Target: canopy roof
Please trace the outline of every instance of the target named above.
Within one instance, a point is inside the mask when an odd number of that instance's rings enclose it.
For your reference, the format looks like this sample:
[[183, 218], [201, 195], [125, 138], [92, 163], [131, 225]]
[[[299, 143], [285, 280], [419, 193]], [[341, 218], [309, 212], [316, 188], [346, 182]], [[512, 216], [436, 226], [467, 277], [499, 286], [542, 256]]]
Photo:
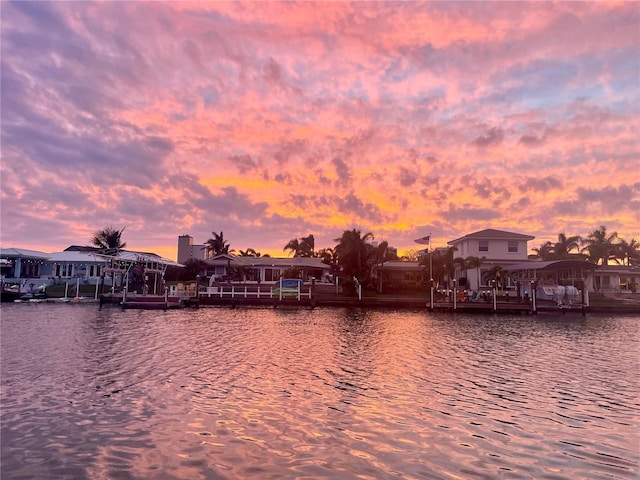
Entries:
[[112, 259], [119, 261], [137, 263], [157, 263], [164, 266], [174, 266], [183, 267], [184, 265], [151, 253], [139, 252], [123, 250], [119, 250], [111, 255], [95, 253], [91, 253], [92, 257], [93, 255], [107, 260]]
[[0, 248], [0, 257], [4, 258], [17, 257], [40, 259], [47, 260], [50, 256], [49, 254], [42, 252], [33, 250], [14, 248]]

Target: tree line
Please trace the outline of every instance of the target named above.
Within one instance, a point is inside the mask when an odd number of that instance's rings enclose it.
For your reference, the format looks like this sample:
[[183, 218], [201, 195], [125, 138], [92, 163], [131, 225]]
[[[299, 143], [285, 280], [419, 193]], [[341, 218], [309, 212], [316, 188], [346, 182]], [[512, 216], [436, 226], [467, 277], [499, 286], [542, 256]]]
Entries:
[[608, 233], [606, 226], [601, 226], [584, 237], [578, 236], [568, 236], [564, 233], [560, 233], [556, 242], [548, 241], [533, 249], [536, 258], [544, 261], [573, 258], [585, 260], [598, 265], [608, 265], [610, 261], [621, 265], [636, 266], [640, 265], [640, 244], [634, 239], [627, 241], [614, 232]]
[[[473, 256], [462, 258], [455, 256], [456, 247], [439, 248], [432, 251], [431, 258], [411, 252], [406, 256], [398, 258], [397, 250], [384, 241], [377, 244], [372, 243], [375, 237], [371, 232], [364, 233], [356, 228], [342, 232], [341, 236], [335, 239], [336, 245], [316, 250], [314, 234], [292, 239], [284, 245], [283, 251], [295, 257], [321, 258], [322, 262], [330, 266], [332, 275], [340, 275], [347, 282], [354, 280], [364, 285], [371, 284], [374, 279], [374, 267], [383, 266], [385, 262], [393, 260], [418, 261], [425, 271], [430, 267], [432, 278], [437, 285], [449, 285], [455, 274], [456, 268], [466, 272], [475, 270], [477, 275], [484, 258]], [[604, 225], [583, 237], [577, 235], [567, 236], [564, 232], [559, 234], [556, 242], [548, 241], [533, 249], [533, 258], [543, 261], [566, 259], [579, 259], [599, 265], [607, 265], [611, 262], [632, 266], [640, 266], [640, 244], [634, 239], [627, 241], [614, 232], [609, 233]], [[239, 256], [257, 257], [266, 256], [252, 248], [236, 251], [230, 248], [230, 242], [224, 238], [224, 232], [212, 232], [212, 237], [205, 242], [206, 259], [222, 254], [235, 254]], [[92, 239], [92, 245], [105, 250], [115, 250], [122, 249], [127, 245], [122, 240], [123, 227], [120, 231], [111, 226], [96, 232]], [[185, 268], [180, 274], [181, 279], [195, 278], [206, 266], [202, 260], [192, 259], [185, 263]], [[478, 278], [479, 283], [488, 279], [500, 282], [502, 275], [500, 266], [494, 266], [483, 279]]]

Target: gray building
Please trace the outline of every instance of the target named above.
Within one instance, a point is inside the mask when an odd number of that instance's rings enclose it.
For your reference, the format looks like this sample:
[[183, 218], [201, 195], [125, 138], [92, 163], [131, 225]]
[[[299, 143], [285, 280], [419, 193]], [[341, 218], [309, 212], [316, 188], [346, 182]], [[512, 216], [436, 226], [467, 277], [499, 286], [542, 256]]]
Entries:
[[189, 235], [182, 235], [178, 237], [178, 245], [177, 262], [182, 264], [191, 259], [205, 260], [205, 245], [193, 245], [193, 238]]

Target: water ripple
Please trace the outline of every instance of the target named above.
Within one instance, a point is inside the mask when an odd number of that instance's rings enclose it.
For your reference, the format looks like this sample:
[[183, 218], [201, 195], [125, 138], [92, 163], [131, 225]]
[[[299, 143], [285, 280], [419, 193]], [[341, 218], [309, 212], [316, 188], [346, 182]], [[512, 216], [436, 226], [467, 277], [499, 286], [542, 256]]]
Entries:
[[638, 317], [509, 317], [430, 314], [422, 311], [368, 311], [357, 309], [207, 309], [161, 312], [111, 309], [97, 310], [93, 305], [2, 305], [1, 325], [0, 435], [2, 478], [146, 479], [347, 478], [360, 479], [537, 478], [637, 478], [639, 472], [640, 382], [636, 373], [640, 340]]

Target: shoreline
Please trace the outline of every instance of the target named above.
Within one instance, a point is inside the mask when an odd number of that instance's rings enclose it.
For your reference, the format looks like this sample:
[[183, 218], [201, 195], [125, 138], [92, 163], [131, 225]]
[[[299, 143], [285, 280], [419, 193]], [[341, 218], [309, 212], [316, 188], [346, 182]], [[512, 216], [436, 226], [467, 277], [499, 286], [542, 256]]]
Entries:
[[4, 303], [92, 304], [96, 305], [135, 309], [162, 309], [165, 305], [169, 309], [181, 308], [224, 307], [314, 308], [319, 307], [354, 308], [405, 309], [433, 311], [451, 313], [511, 314], [530, 315], [554, 313], [565, 314], [607, 313], [640, 314], [640, 304], [592, 304], [585, 306], [579, 304], [563, 307], [543, 302], [537, 303], [535, 313], [530, 303], [507, 302], [503, 300], [497, 301], [494, 308], [493, 302], [458, 302], [455, 309], [452, 302], [434, 302], [432, 310], [428, 299], [415, 297], [364, 297], [360, 300], [356, 297], [346, 297], [335, 295], [317, 295], [311, 298], [280, 298], [267, 297], [259, 298], [240, 295], [233, 297], [225, 297], [201, 295], [197, 297], [169, 297], [166, 303], [164, 296], [143, 296], [129, 297], [123, 306], [121, 302], [122, 296], [111, 297], [108, 293], [97, 298], [83, 297], [66, 300], [56, 297], [51, 297]]

